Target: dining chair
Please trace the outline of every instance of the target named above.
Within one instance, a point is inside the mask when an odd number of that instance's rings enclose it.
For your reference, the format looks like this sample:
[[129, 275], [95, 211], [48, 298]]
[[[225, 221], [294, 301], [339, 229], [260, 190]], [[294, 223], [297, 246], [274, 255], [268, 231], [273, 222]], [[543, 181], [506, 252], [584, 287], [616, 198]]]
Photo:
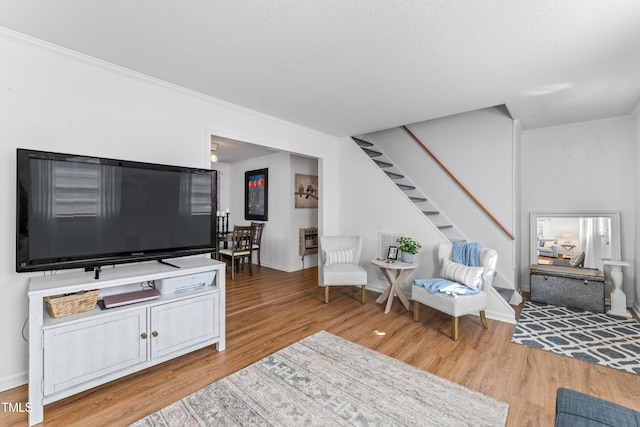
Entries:
[[252, 222], [251, 225], [255, 228], [255, 232], [252, 247], [252, 251], [257, 251], [257, 262], [260, 267], [261, 265], [261, 244], [262, 236], [264, 229], [266, 225], [265, 223]]
[[234, 227], [229, 244], [227, 248], [220, 249], [219, 253], [220, 257], [229, 258], [231, 263], [231, 268], [232, 280], [234, 280], [236, 271], [239, 271], [239, 265], [244, 259], [248, 259], [249, 272], [252, 276], [252, 247], [254, 239], [255, 227], [251, 226], [234, 226]]

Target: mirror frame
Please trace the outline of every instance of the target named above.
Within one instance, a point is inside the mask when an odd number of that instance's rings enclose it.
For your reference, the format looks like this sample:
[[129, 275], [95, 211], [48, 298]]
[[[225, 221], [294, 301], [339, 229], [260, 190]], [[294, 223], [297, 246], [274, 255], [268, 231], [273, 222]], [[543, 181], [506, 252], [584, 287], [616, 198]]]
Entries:
[[620, 220], [620, 215], [619, 211], [576, 211], [572, 212], [530, 212], [530, 265], [537, 265], [537, 253], [536, 249], [537, 237], [537, 226], [538, 218], [549, 217], [570, 218], [577, 217], [605, 217], [610, 218], [611, 222], [612, 260], [616, 261], [621, 259], [621, 243]]

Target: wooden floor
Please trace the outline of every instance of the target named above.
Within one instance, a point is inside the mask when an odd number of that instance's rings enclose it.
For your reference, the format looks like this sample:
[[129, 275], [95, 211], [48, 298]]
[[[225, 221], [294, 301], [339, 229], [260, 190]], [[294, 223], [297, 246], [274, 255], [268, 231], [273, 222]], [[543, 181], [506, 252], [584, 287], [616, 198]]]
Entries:
[[[284, 273], [264, 267], [254, 267], [253, 277], [242, 271], [233, 282], [227, 273], [227, 349], [220, 353], [210, 347], [46, 406], [44, 426], [124, 426], [317, 331], [324, 330], [383, 353], [508, 403], [507, 426], [552, 426], [554, 421], [556, 388], [566, 387], [604, 398], [640, 411], [640, 376], [511, 343], [514, 325], [488, 319], [489, 329], [484, 330], [477, 316], [466, 316], [460, 319], [460, 339], [456, 343], [449, 338], [451, 321], [448, 316], [426, 307], [422, 308], [420, 322], [414, 322], [411, 315], [396, 301], [388, 315], [383, 314], [384, 307], [373, 302], [380, 294], [368, 291], [366, 305], [359, 304], [359, 293], [349, 288], [332, 288], [330, 304], [323, 304], [323, 292], [317, 285], [317, 270], [312, 268], [292, 273]], [[0, 406], [0, 426], [27, 426], [27, 414], [6, 412]], [[27, 403], [27, 386], [0, 393], [0, 402]]]

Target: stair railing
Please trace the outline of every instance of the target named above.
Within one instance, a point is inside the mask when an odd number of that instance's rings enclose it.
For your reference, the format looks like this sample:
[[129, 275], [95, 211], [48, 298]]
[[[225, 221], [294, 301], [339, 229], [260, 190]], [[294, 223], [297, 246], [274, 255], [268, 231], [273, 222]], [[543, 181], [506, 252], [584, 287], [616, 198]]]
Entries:
[[463, 191], [470, 198], [511, 240], [515, 240], [515, 238], [498, 220], [460, 181], [426, 146], [418, 139], [416, 135], [411, 132], [408, 127], [403, 125], [402, 127], [422, 148], [445, 172]]

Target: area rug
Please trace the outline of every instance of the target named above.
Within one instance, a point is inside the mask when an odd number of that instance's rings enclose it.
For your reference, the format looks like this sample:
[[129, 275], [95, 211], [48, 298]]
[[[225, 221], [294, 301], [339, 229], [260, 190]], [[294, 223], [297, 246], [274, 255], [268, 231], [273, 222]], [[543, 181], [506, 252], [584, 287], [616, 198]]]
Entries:
[[626, 319], [570, 308], [526, 301], [524, 305], [516, 326], [511, 342], [521, 344], [636, 374], [640, 374], [640, 323], [633, 319]]
[[410, 365], [325, 332], [321, 331], [302, 340], [194, 393], [175, 403], [133, 424], [133, 426], [394, 426], [504, 426], [508, 410], [508, 404], [416, 368]]

